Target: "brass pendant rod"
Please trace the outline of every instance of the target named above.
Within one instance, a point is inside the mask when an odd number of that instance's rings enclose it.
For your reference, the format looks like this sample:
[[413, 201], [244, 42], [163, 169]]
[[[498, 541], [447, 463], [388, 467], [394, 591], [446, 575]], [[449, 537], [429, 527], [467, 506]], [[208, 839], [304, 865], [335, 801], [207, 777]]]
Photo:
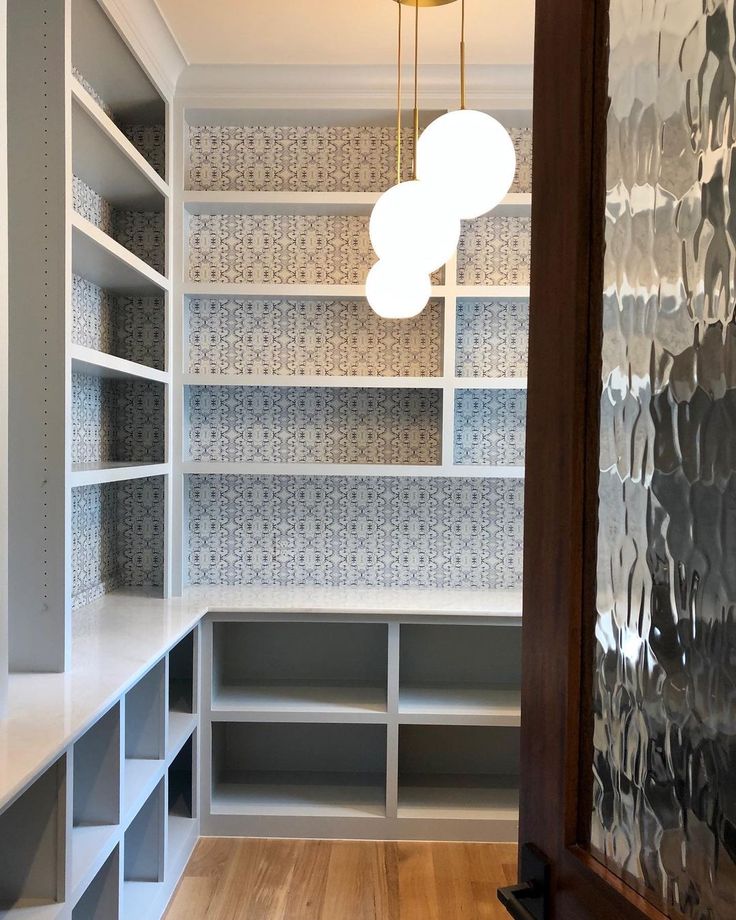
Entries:
[[402, 4], [398, 2], [398, 42], [397, 65], [397, 135], [396, 139], [397, 151], [397, 176], [396, 183], [400, 185], [402, 177]]
[[413, 179], [417, 180], [417, 162], [419, 131], [418, 85], [418, 69], [419, 47], [419, 0], [415, 0], [415, 33], [414, 37], [415, 43], [414, 76], [414, 140], [413, 163]]
[[461, 32], [460, 55], [460, 105], [462, 111], [466, 108], [466, 68], [465, 45], [465, 0], [461, 0]]

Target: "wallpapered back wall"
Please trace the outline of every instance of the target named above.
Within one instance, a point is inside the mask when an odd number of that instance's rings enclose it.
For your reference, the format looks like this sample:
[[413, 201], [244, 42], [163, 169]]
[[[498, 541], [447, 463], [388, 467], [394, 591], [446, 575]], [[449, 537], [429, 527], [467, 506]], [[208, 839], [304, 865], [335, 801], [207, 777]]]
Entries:
[[[191, 583], [346, 584], [516, 588], [521, 582], [523, 484], [522, 480], [192, 475], [186, 481], [187, 570]], [[189, 298], [185, 305], [186, 371], [195, 374], [349, 374], [365, 376], [436, 376], [442, 373], [442, 303], [434, 302], [411, 324], [382, 321], [362, 301], [224, 298]], [[438, 392], [315, 390], [189, 386], [185, 410], [185, 444], [193, 458], [435, 463], [440, 459], [441, 403]], [[187, 185], [193, 189], [379, 190], [392, 182], [391, 128], [192, 128]], [[188, 221], [189, 277], [195, 281], [232, 281], [362, 283], [373, 259], [365, 217], [193, 216]], [[139, 536], [144, 501], [131, 510], [129, 496], [121, 503], [121, 486], [75, 490], [75, 602], [86, 602], [109, 585], [157, 583], [160, 549], [156, 527], [149, 535], [153, 543], [129, 550], [127, 520]], [[74, 279], [74, 340], [157, 368], [163, 365], [163, 301], [117, 298], [82, 279]], [[457, 304], [456, 374], [465, 377], [526, 375], [528, 303], [467, 298]], [[517, 391], [483, 392], [459, 390], [455, 407], [455, 461], [470, 464], [523, 464], [524, 396]], [[465, 224], [458, 256], [458, 282], [481, 284], [525, 284], [529, 277], [529, 220], [495, 216]], [[84, 396], [76, 416], [75, 458], [101, 458], [116, 453], [159, 455], [154, 430], [164, 422], [152, 392], [142, 428], [116, 446], [106, 407], [122, 399], [88, 380], [76, 382]], [[76, 210], [156, 267], [163, 267], [159, 215], [119, 213], [76, 178], [74, 185]], [[514, 191], [531, 190], [531, 132], [513, 132], [520, 164]], [[101, 556], [83, 533], [104, 534]]]

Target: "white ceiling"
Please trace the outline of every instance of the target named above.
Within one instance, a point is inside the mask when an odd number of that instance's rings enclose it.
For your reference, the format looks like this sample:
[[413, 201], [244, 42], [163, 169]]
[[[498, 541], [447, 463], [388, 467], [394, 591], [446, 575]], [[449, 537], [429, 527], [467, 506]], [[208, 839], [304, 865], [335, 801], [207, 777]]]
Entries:
[[[312, 65], [386, 65], [395, 62], [397, 8], [393, 0], [155, 0], [189, 64]], [[473, 65], [530, 65], [533, 59], [533, 22], [534, 0], [466, 0], [468, 64]], [[460, 5], [456, 3], [447, 6], [420, 10], [420, 44], [422, 60], [426, 65], [451, 64], [457, 60]], [[407, 35], [406, 54], [411, 52], [409, 41], [413, 27], [413, 9], [404, 6], [404, 20]]]

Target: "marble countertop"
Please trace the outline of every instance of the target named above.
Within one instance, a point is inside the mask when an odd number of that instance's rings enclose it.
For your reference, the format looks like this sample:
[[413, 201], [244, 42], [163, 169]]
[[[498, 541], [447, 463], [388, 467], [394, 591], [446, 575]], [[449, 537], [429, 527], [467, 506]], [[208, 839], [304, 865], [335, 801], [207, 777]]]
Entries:
[[10, 674], [7, 716], [0, 721], [0, 810], [6, 806], [132, 685], [146, 670], [208, 613], [255, 613], [354, 614], [364, 617], [454, 616], [514, 622], [521, 616], [521, 592], [505, 591], [279, 587], [205, 587], [188, 588], [181, 598], [159, 599], [134, 592], [117, 592], [74, 612], [71, 668], [62, 674]]

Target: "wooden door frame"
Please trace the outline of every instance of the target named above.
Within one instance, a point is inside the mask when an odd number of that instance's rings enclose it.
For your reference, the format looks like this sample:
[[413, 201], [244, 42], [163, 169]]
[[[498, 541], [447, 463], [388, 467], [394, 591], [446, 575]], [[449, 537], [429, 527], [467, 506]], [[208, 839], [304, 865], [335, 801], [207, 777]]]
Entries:
[[603, 267], [608, 49], [608, 0], [537, 0], [536, 19], [533, 137], [534, 151], [530, 348], [526, 466], [520, 843], [534, 842], [551, 860], [554, 892], [552, 915], [557, 920], [666, 920], [663, 914], [585, 851], [592, 809], [592, 655], [594, 636]]

